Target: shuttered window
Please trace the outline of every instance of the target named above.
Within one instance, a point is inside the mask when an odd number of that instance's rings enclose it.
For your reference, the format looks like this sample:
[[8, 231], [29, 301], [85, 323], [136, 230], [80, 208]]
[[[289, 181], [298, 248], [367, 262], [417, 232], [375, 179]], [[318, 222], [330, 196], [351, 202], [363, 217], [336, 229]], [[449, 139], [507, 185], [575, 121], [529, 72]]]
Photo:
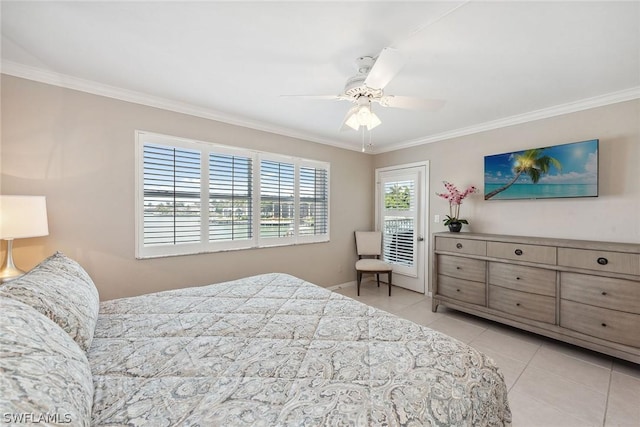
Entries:
[[328, 170], [324, 168], [312, 167], [303, 167], [300, 168], [299, 189], [299, 234], [302, 236], [310, 236], [327, 234], [329, 225]]
[[144, 148], [144, 244], [149, 246], [195, 242], [200, 242], [200, 212], [201, 208], [200, 195], [200, 155], [198, 151], [148, 144]]
[[209, 159], [209, 241], [249, 240], [253, 237], [252, 220], [253, 209], [252, 194], [252, 159], [248, 157], [218, 154], [210, 154]]
[[266, 160], [262, 160], [261, 164], [260, 187], [260, 206], [261, 210], [260, 233], [260, 238], [287, 237], [293, 237], [295, 233], [295, 220], [296, 216], [295, 203], [295, 165], [291, 163]]
[[136, 192], [136, 257], [143, 258], [302, 243], [329, 241], [329, 165], [325, 163], [247, 150], [137, 131]]

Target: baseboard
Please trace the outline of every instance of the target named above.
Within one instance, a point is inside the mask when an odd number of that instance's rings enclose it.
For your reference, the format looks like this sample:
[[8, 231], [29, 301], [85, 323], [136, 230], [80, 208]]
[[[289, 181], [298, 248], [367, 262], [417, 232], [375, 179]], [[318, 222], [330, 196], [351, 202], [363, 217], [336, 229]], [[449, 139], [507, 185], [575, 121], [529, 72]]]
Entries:
[[[347, 287], [356, 286], [356, 281], [349, 281], [351, 282], [347, 282], [340, 284], [334, 285], [330, 287], [325, 288], [332, 291], [345, 288]], [[430, 297], [432, 297], [432, 292], [428, 291], [426, 294]], [[387, 284], [381, 280], [381, 283]], [[363, 282], [365, 281], [369, 281], [367, 280], [363, 280]]]
[[329, 287], [326, 288], [330, 290], [333, 291], [344, 288], [354, 286], [356, 286], [356, 281], [349, 281], [351, 282], [347, 282]]

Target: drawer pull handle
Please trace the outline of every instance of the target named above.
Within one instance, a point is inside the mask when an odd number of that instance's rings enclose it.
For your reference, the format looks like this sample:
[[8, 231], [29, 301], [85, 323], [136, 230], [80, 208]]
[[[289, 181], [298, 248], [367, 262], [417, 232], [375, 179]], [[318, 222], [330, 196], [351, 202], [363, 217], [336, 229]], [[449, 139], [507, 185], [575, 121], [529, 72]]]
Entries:
[[462, 249], [463, 245], [461, 243], [457, 243], [456, 246], [457, 249]]
[[608, 295], [607, 294], [607, 292], [606, 291], [602, 291], [601, 295], [602, 294], [604, 296]]
[[523, 252], [521, 249], [517, 249], [514, 251], [515, 255], [520, 256], [524, 253]]
[[456, 289], [456, 292], [460, 292], [460, 289]]
[[608, 263], [608, 259], [603, 257], [600, 257], [597, 259], [597, 263], [601, 265], [607, 265]]
[[516, 277], [516, 280], [521, 280], [520, 277]]
[[518, 306], [522, 305], [520, 303], [516, 303], [516, 306], [520, 307]]
[[462, 267], [456, 266], [456, 270], [460, 270], [461, 268]]
[[605, 323], [600, 324], [604, 327], [605, 327], [608, 325]]

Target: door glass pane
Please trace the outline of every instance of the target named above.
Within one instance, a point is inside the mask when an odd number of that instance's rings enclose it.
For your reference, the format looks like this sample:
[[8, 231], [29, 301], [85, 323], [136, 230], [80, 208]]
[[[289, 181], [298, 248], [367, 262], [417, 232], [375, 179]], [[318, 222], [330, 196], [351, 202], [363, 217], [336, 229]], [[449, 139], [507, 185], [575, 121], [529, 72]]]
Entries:
[[384, 190], [383, 237], [383, 251], [385, 261], [402, 266], [414, 267], [415, 240], [414, 235], [415, 231], [416, 209], [415, 179], [403, 179], [401, 180], [390, 180], [383, 182]]

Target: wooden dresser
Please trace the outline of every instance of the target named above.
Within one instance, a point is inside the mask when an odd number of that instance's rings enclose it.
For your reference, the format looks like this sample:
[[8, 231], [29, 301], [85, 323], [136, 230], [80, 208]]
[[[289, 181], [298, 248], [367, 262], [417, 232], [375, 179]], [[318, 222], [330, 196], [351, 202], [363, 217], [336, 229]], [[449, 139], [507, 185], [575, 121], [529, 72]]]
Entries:
[[631, 244], [470, 233], [449, 233], [434, 233], [433, 276], [433, 312], [442, 305], [634, 362], [640, 364], [640, 244]]

